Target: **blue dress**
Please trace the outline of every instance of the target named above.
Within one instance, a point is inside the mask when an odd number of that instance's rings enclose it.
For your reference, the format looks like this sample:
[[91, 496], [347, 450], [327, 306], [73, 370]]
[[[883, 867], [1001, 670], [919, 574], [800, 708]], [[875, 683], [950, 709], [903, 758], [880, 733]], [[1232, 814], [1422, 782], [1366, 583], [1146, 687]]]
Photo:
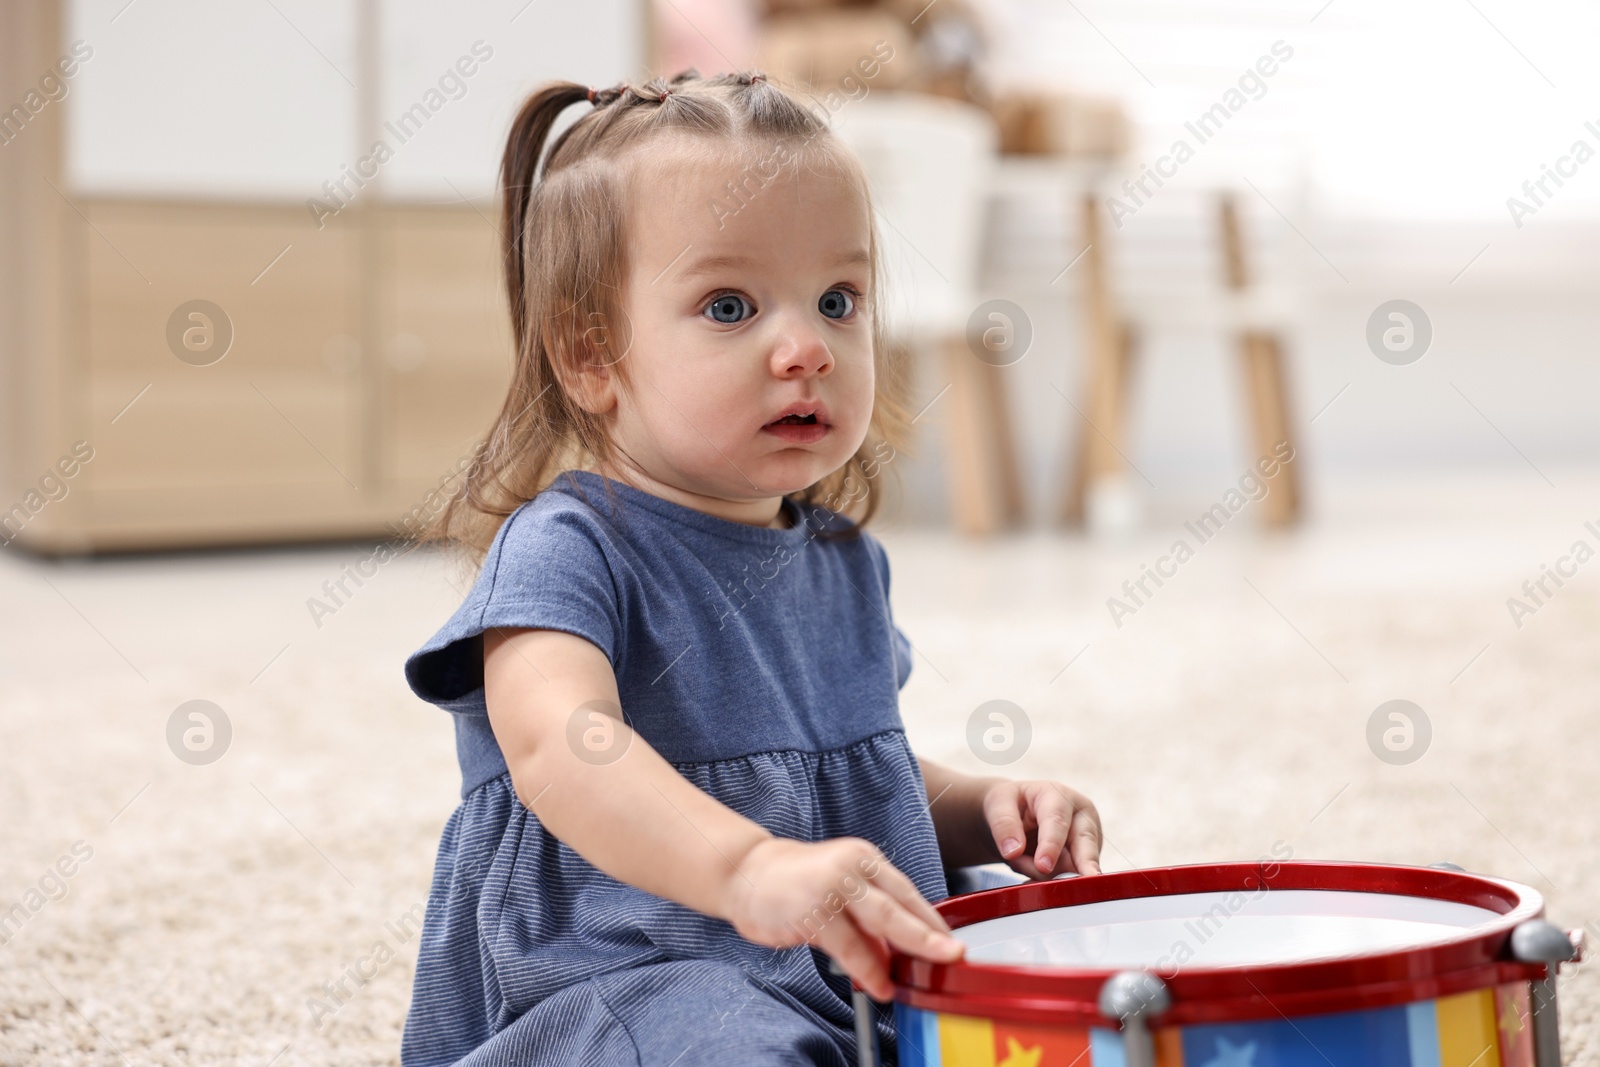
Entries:
[[[570, 1064], [651, 1065], [853, 1064], [849, 987], [809, 945], [778, 951], [747, 942], [730, 925], [612, 879], [552, 836], [518, 800], [487, 719], [482, 680], [482, 633], [489, 627], [545, 627], [580, 635], [609, 655], [627, 722], [690, 782], [779, 836], [812, 841], [848, 835], [869, 839], [934, 902], [947, 892], [920, 771], [903, 732], [897, 695], [910, 670], [910, 645], [891, 621], [888, 560], [880, 544], [866, 533], [835, 540], [818, 534], [852, 530], [846, 518], [784, 500], [792, 525], [776, 530], [716, 518], [589, 472], [570, 471], [504, 520], [465, 603], [405, 664], [406, 678], [417, 695], [453, 713], [464, 799], [443, 830], [402, 1047], [403, 1067]], [[880, 1039], [892, 1063], [894, 1031], [886, 1016], [879, 1021]]]

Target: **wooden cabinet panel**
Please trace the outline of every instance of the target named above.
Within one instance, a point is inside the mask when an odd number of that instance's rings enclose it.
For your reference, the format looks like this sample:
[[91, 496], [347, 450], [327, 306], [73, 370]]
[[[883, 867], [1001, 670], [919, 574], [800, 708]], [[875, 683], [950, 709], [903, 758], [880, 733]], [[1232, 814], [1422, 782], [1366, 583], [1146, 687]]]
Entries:
[[404, 486], [433, 485], [450, 473], [486, 432], [503, 399], [512, 369], [512, 339], [500, 265], [499, 237], [492, 212], [487, 219], [469, 207], [398, 207], [386, 209], [381, 262], [385, 382], [385, 451], [391, 475]]
[[[75, 37], [92, 40], [96, 56], [75, 75], [72, 94], [32, 118], [23, 137], [0, 152], [0, 185], [14, 195], [0, 211], [0, 271], [8, 281], [0, 312], [0, 427], [20, 486], [82, 437], [96, 450], [67, 497], [33, 516], [18, 541], [41, 551], [69, 552], [386, 535], [471, 453], [501, 405], [513, 363], [493, 207], [436, 200], [490, 193], [509, 121], [531, 86], [549, 76], [611, 85], [643, 62], [649, 17], [636, 0], [607, 0], [592, 12], [534, 5], [513, 18], [489, 0], [442, 6], [409, 1], [289, 0], [233, 18], [201, 0], [165, 4], [154, 23], [135, 10], [108, 31], [128, 6], [119, 0], [0, 0], [0, 69], [47, 70]], [[400, 153], [320, 230], [304, 201], [327, 193], [398, 117], [422, 103], [427, 125], [389, 147]], [[242, 66], [235, 46], [174, 73], [169, 61], [198, 36], [210, 42], [251, 42]], [[206, 344], [231, 333], [220, 359]], [[477, 70], [456, 77], [468, 51]]]
[[[89, 201], [82, 205], [88, 224], [81, 230], [84, 304], [83, 343], [87, 367], [89, 418], [106, 442], [89, 471], [95, 488], [104, 491], [250, 486], [341, 487], [353, 495], [364, 488], [360, 392], [357, 235], [346, 220], [335, 219], [319, 231], [303, 207]], [[190, 306], [207, 300], [215, 309]]]

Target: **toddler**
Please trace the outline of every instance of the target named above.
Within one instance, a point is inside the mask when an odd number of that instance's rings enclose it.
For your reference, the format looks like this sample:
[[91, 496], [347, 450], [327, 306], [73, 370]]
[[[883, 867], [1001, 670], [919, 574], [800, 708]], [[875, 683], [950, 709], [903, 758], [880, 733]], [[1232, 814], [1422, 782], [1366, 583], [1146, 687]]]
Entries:
[[[1099, 817], [1088, 799], [1061, 784], [968, 777], [914, 756], [897, 710], [913, 650], [891, 619], [886, 552], [861, 528], [879, 502], [878, 477], [903, 426], [878, 328], [877, 253], [871, 203], [859, 165], [815, 113], [757, 73], [701, 78], [691, 70], [671, 80], [597, 91], [561, 81], [534, 92], [514, 119], [501, 169], [506, 276], [516, 348], [510, 392], [473, 465], [429, 536], [464, 549], [480, 571], [461, 608], [404, 665], [414, 692], [453, 713], [463, 792], [438, 853], [402, 1050], [403, 1065], [835, 1065], [854, 1062], [849, 980], [885, 1001], [890, 948], [936, 962], [958, 958], [963, 948], [929, 902], [946, 896], [945, 868], [1001, 860], [1030, 877], [1099, 872]], [[556, 117], [574, 103], [593, 107], [544, 150]], [[887, 1013], [877, 1024], [889, 1063], [896, 1038]]]

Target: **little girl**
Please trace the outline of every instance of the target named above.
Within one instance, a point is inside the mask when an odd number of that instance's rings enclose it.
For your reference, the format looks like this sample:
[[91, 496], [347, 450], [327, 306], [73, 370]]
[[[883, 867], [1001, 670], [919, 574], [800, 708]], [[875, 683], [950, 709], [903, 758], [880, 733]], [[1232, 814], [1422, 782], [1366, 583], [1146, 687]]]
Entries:
[[[482, 569], [460, 610], [405, 665], [414, 692], [453, 713], [464, 800], [443, 830], [401, 1056], [406, 1067], [450, 1064], [837, 1065], [853, 1062], [849, 981], [830, 972], [830, 959], [876, 999], [889, 999], [888, 949], [946, 962], [963, 950], [929, 902], [946, 896], [945, 868], [1003, 859], [1030, 877], [1098, 872], [1100, 828], [1093, 804], [1061, 784], [968, 777], [914, 756], [896, 707], [913, 651], [890, 617], [886, 553], [861, 527], [879, 502], [875, 480], [902, 424], [876, 323], [878, 250], [860, 166], [814, 113], [756, 73], [701, 79], [692, 70], [671, 80], [599, 91], [557, 82], [534, 93], [515, 118], [503, 160], [505, 267], [517, 350], [511, 391], [475, 462], [430, 536], [460, 546]], [[594, 106], [543, 153], [557, 115], [578, 102]], [[878, 1027], [890, 1063], [896, 1037], [886, 1015]]]

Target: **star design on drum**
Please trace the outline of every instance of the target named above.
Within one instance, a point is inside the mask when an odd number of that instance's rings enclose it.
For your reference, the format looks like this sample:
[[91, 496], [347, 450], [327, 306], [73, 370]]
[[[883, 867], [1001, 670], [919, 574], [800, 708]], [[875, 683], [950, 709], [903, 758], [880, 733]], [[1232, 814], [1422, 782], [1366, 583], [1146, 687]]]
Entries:
[[1522, 1031], [1524, 1027], [1523, 1018], [1514, 1002], [1507, 1000], [1499, 1021], [1499, 1028], [1504, 1035], [1510, 1037]]
[[1030, 1049], [1024, 1049], [1020, 1042], [1014, 1037], [1007, 1037], [1007, 1057], [998, 1063], [996, 1067], [1039, 1067], [1044, 1050], [1042, 1046], [1035, 1046]]
[[1201, 1067], [1254, 1067], [1254, 1057], [1257, 1050], [1257, 1042], [1251, 1041], [1237, 1046], [1225, 1038], [1218, 1038], [1217, 1048], [1214, 1057]]

